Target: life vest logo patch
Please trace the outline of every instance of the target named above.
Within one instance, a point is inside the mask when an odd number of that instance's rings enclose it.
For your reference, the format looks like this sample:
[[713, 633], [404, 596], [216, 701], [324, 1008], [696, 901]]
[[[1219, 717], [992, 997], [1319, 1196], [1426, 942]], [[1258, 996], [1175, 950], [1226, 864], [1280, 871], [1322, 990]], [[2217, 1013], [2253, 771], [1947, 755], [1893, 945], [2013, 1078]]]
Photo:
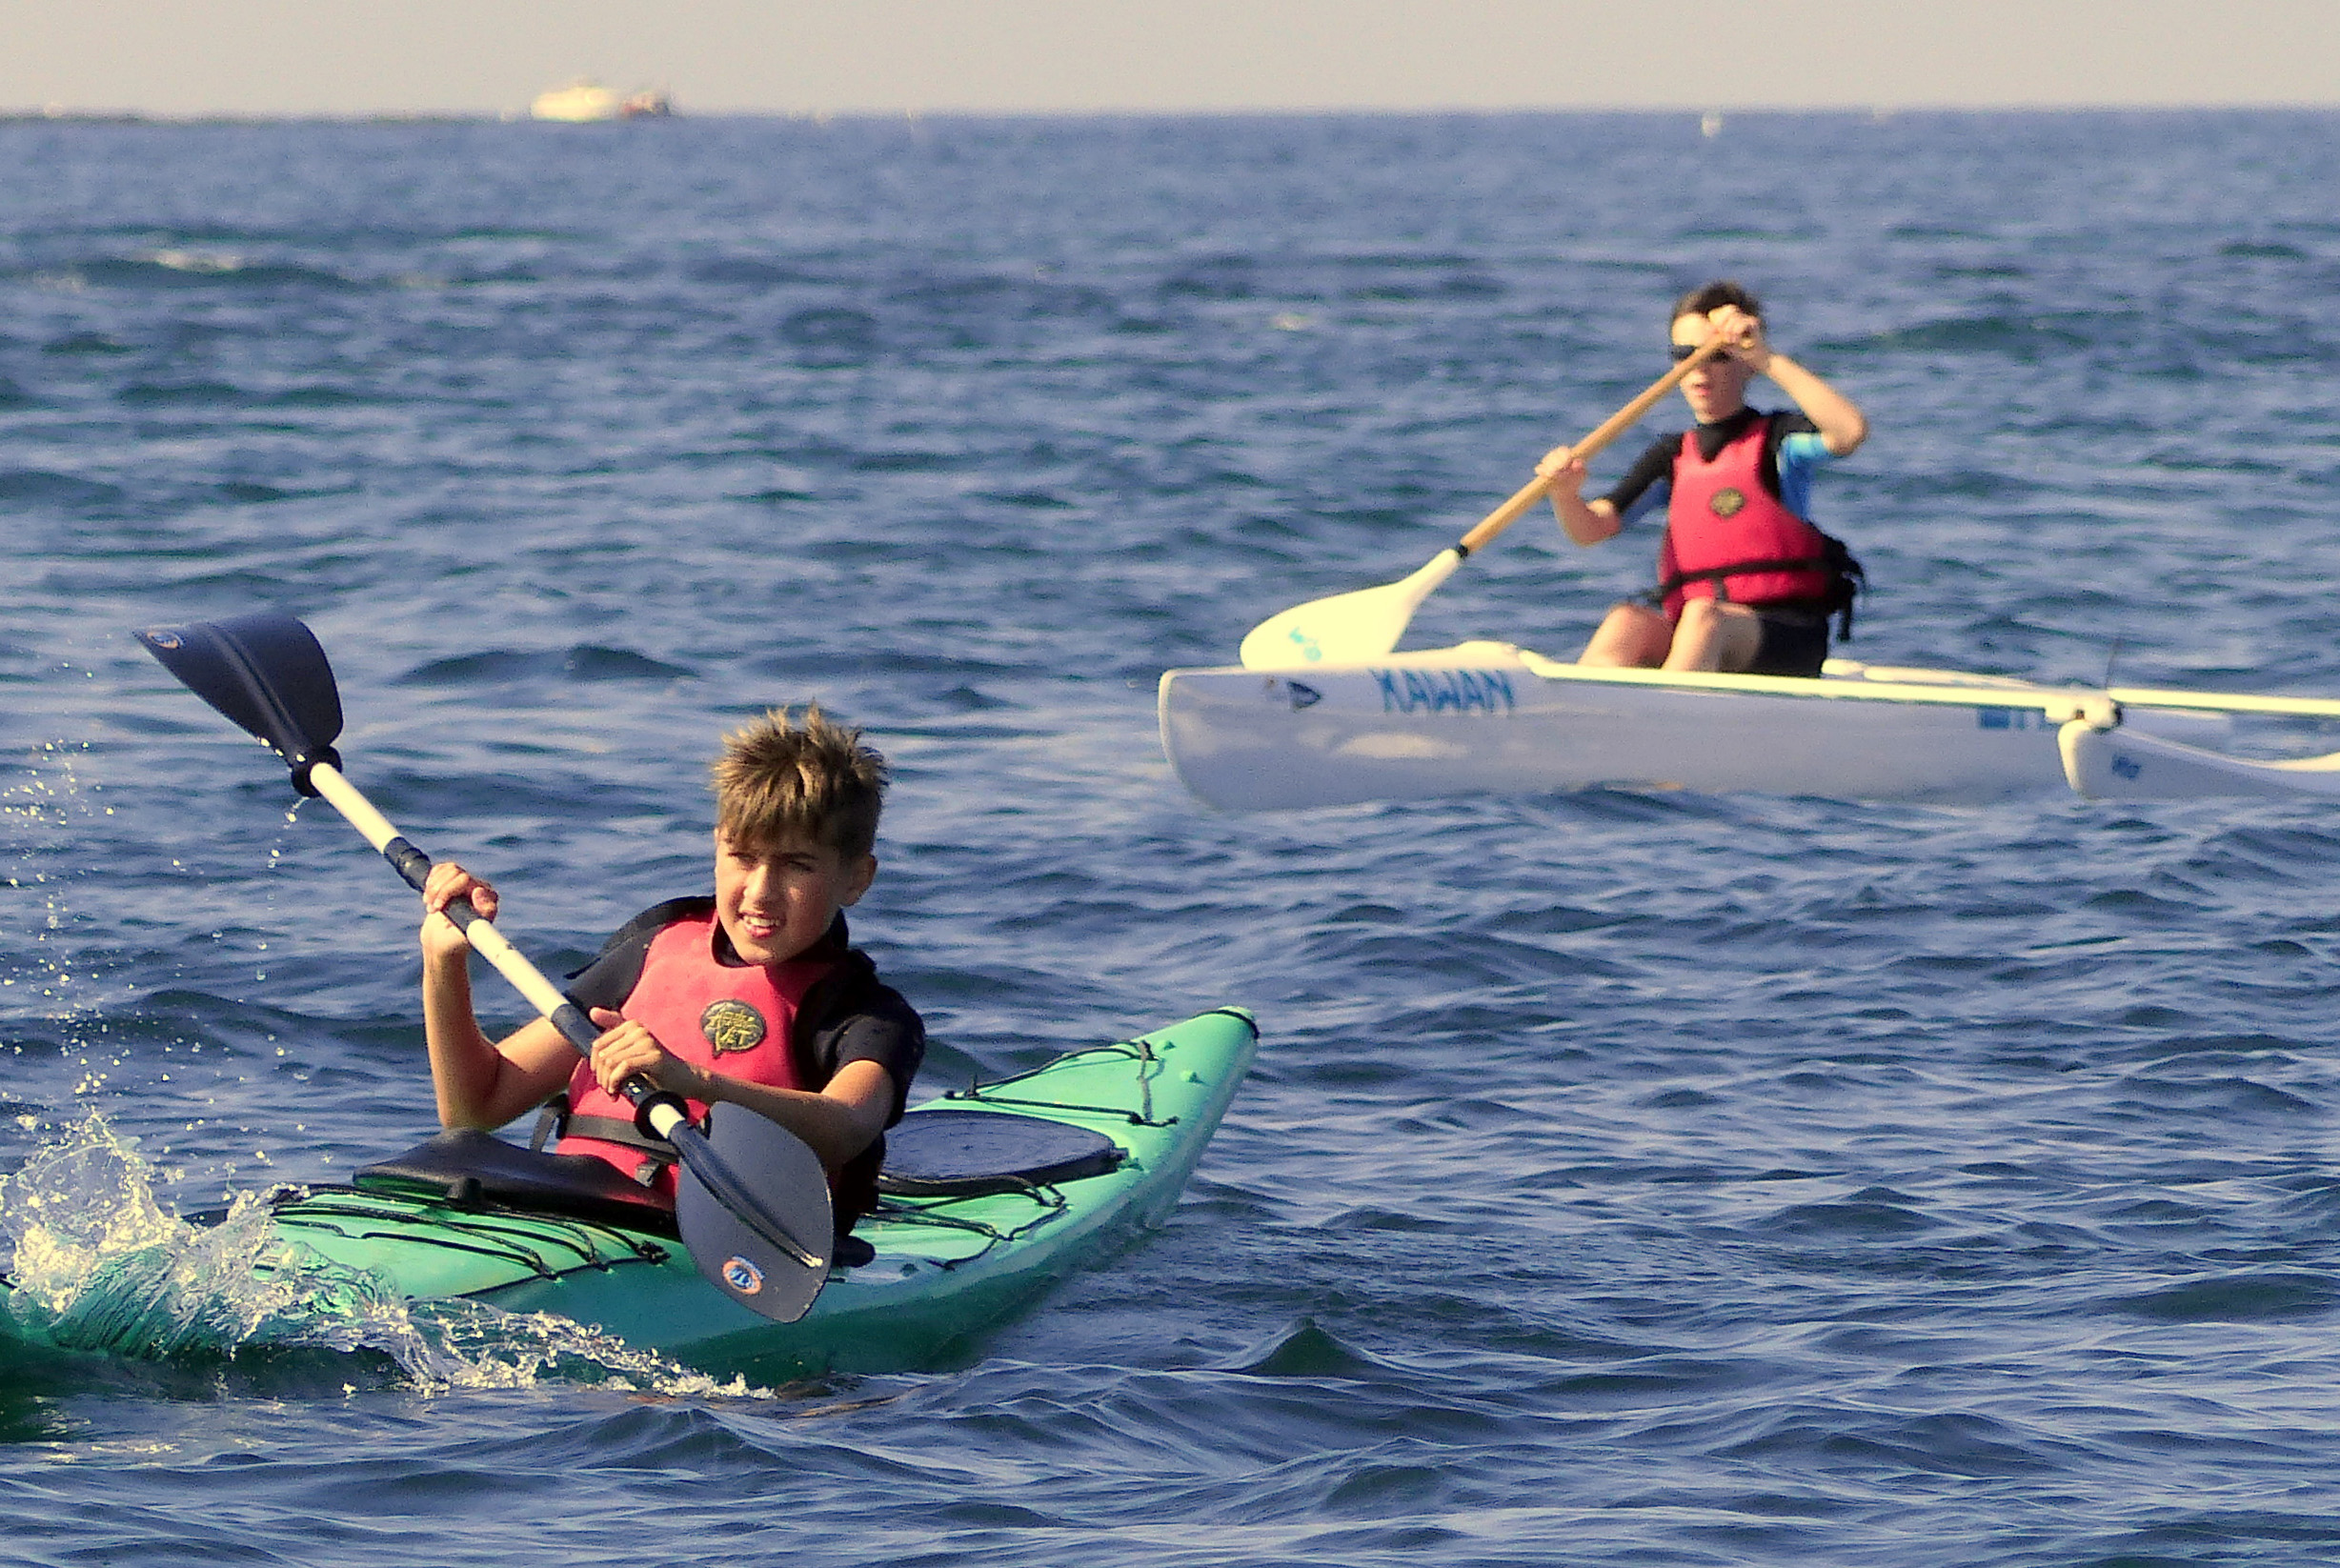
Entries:
[[699, 1023], [702, 1034], [717, 1054], [744, 1052], [754, 1049], [767, 1037], [768, 1026], [762, 1015], [747, 1002], [724, 997], [710, 1004], [702, 1013]]
[[1729, 518], [1742, 510], [1747, 502], [1745, 494], [1735, 487], [1725, 487], [1715, 493], [1709, 503], [1711, 512], [1719, 517]]

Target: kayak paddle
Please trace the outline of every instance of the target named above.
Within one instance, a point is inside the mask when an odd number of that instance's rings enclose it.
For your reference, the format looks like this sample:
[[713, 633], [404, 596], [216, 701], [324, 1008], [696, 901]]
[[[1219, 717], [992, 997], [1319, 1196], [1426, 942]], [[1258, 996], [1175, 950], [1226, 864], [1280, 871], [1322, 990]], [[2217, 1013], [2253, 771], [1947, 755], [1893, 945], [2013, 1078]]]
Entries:
[[[689, 1120], [686, 1101], [636, 1075], [621, 1086], [644, 1133], [669, 1140], [680, 1156], [676, 1216], [682, 1239], [700, 1273], [740, 1304], [766, 1317], [788, 1323], [801, 1317], [825, 1283], [835, 1238], [827, 1178], [816, 1155], [791, 1132], [736, 1105], [724, 1105], [702, 1135]], [[422, 890], [434, 862], [408, 840], [342, 775], [333, 743], [344, 723], [336, 687], [326, 654], [307, 626], [292, 616], [259, 612], [218, 622], [141, 631], [139, 640], [175, 677], [232, 721], [272, 747], [291, 767], [296, 792], [324, 798], [356, 828], [413, 888]], [[445, 911], [469, 940], [583, 1055], [602, 1032], [464, 899]]]
[[[1546, 494], [1550, 480], [1540, 475], [1513, 494], [1461, 539], [1412, 574], [1397, 583], [1324, 597], [1281, 612], [1251, 630], [1239, 647], [1240, 662], [1246, 668], [1271, 670], [1369, 661], [1393, 652], [1416, 610], [1472, 553], [1489, 543]], [[1685, 377], [1726, 346], [1720, 333], [1713, 333], [1693, 352], [1570, 449], [1574, 457], [1589, 458], [1632, 426]]]

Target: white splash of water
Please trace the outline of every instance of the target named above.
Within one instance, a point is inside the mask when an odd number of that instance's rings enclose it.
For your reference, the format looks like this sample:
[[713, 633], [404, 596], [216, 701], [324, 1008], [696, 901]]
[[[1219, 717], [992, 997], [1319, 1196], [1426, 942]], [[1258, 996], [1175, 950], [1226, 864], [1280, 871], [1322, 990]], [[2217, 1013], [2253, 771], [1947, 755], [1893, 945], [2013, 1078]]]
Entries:
[[15, 1240], [10, 1290], [0, 1296], [0, 1309], [20, 1336], [65, 1348], [153, 1360], [305, 1350], [387, 1357], [415, 1387], [428, 1391], [524, 1388], [557, 1380], [672, 1397], [758, 1395], [737, 1377], [724, 1383], [553, 1314], [513, 1314], [469, 1300], [410, 1302], [379, 1275], [333, 1262], [276, 1228], [265, 1195], [239, 1195], [217, 1222], [192, 1223], [165, 1214], [153, 1196], [153, 1172], [135, 1147], [95, 1115], [58, 1133], [0, 1186], [0, 1226]]

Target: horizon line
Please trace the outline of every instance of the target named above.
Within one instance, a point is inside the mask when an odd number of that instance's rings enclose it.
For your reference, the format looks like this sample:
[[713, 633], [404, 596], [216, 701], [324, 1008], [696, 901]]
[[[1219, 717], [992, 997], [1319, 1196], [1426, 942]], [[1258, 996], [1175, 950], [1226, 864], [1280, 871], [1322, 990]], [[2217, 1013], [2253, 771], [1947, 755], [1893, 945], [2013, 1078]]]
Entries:
[[[1836, 115], [1886, 120], [1902, 115], [2262, 112], [2276, 113], [2340, 113], [2337, 100], [2115, 100], [1990, 102], [1952, 101], [1786, 104], [1645, 104], [1383, 106], [1365, 105], [1035, 108], [969, 107], [719, 108], [643, 117], [642, 123], [680, 120], [770, 120], [789, 122], [970, 120], [1233, 119], [1639, 116], [1774, 116]], [[256, 125], [276, 123], [380, 124], [568, 124], [534, 118], [525, 108], [494, 110], [246, 111], [171, 111], [42, 105], [0, 108], [0, 125], [56, 124]]]

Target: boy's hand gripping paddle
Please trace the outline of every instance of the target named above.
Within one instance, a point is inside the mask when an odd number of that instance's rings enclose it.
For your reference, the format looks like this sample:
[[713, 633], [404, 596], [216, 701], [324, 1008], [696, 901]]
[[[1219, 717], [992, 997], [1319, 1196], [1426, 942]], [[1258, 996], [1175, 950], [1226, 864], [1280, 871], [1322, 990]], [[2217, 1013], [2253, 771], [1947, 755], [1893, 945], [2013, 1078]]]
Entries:
[[[670, 1141], [679, 1154], [677, 1218], [683, 1240], [700, 1273], [749, 1310], [784, 1323], [802, 1317], [826, 1280], [835, 1236], [826, 1176], [813, 1151], [787, 1130], [736, 1105], [722, 1106], [704, 1136], [689, 1122], [685, 1101], [635, 1075], [622, 1086], [644, 1132]], [[409, 841], [342, 775], [333, 744], [343, 722], [336, 686], [323, 650], [306, 625], [290, 616], [262, 612], [220, 621], [139, 632], [139, 640], [174, 676], [234, 723], [272, 747], [289, 764], [297, 792], [325, 798], [366, 837], [411, 886], [421, 891], [434, 862]], [[601, 1032], [464, 899], [445, 910], [469, 941], [584, 1055]]]

